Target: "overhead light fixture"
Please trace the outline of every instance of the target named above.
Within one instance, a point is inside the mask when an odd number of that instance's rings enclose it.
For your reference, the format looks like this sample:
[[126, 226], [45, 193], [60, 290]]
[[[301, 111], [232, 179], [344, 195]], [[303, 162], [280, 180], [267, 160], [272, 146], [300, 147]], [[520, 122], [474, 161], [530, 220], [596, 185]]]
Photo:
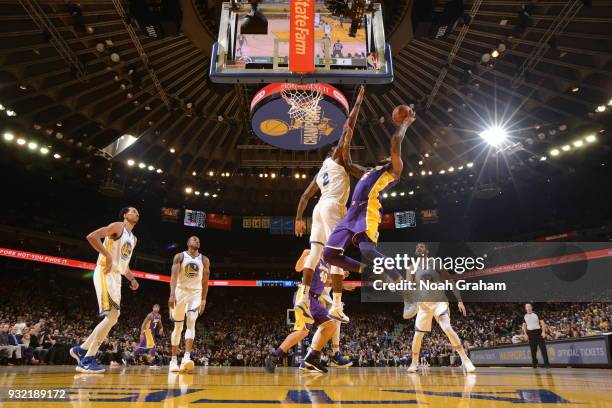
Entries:
[[216, 194], [212, 194], [212, 197], [215, 198], [219, 196], [215, 193]]
[[569, 145], [563, 145], [561, 149], [566, 152], [570, 150], [571, 148], [571, 146]]
[[276, 178], [276, 173], [274, 172], [273, 171], [270, 175], [271, 178]]
[[540, 159], [540, 161], [546, 161], [547, 159], [547, 157], [546, 156], [542, 156]]
[[17, 142], [17, 144], [22, 146], [26, 144], [26, 140], [22, 138], [18, 138], [16, 142]]
[[414, 191], [412, 190], [410, 190], [408, 194], [410, 195], [414, 195]]
[[6, 112], [7, 116], [12, 117], [16, 116], [16, 112], [12, 110], [6, 110]]
[[61, 159], [61, 155], [57, 153], [56, 153], [52, 156], [56, 159]]
[[607, 104], [608, 106], [612, 106], [612, 98], [610, 98]]
[[151, 165], [149, 165], [148, 168], [149, 171], [151, 171], [155, 170], [155, 167]]
[[196, 174], [196, 171], [193, 171], [192, 174], [192, 176], [196, 176], [197, 172]]
[[196, 189], [195, 194], [196, 195], [200, 196], [199, 195], [201, 194], [199, 190], [198, 192]]
[[139, 163], [138, 167], [142, 169], [144, 169], [146, 166], [146, 164], [141, 162], [142, 163]]
[[31, 150], [33, 150], [37, 149], [38, 146], [37, 143], [33, 142], [29, 142], [28, 144], [28, 148]]
[[40, 153], [44, 155], [48, 154], [49, 153], [49, 149], [46, 147], [44, 146], [40, 148]]
[[[596, 108], [596, 112], [599, 112], [600, 113], [605, 111], [606, 110], [606, 106], [604, 105], [600, 105]], [[7, 113], [8, 115], [8, 112]]]
[[498, 50], [494, 50], [491, 52], [491, 56], [494, 58], [497, 58], [500, 54]]
[[446, 173], [447, 172], [443, 169], [439, 171], [439, 175], [440, 173], [441, 175]]
[[425, 153], [424, 156], [426, 158], [430, 157], [429, 156], [429, 153]]
[[400, 196], [404, 196], [406, 194], [404, 192], [400, 192]]
[[497, 127], [492, 127], [481, 132], [479, 136], [489, 144], [493, 146], [498, 146], [504, 142], [507, 138], [507, 133], [505, 129], [495, 126]]
[[162, 169], [158, 168], [157, 170], [156, 168], [156, 172], [159, 174], [161, 174], [163, 172]]
[[575, 87], [570, 90], [574, 93], [578, 92], [580, 88], [579, 87]]
[[560, 154], [559, 150], [555, 148], [550, 151], [550, 155], [554, 157], [559, 155]]
[[466, 164], [467, 168], [472, 168], [473, 167], [473, 163], [471, 162]]
[[306, 179], [307, 176], [304, 172], [301, 177], [303, 178], [301, 179]]
[[207, 197], [211, 195], [210, 194], [209, 192], [205, 192], [204, 195], [205, 196]]
[[573, 142], [573, 145], [576, 147], [582, 147], [584, 143], [583, 140], [577, 140]]
[[421, 173], [422, 176], [425, 176], [426, 175], [426, 171], [424, 170], [422, 170]]
[[130, 158], [127, 162], [128, 166], [133, 166], [135, 163], [135, 161], [131, 159]]
[[214, 170], [213, 172], [212, 170], [208, 172], [208, 175], [212, 177], [213, 175], [214, 177], [215, 172], [214, 174]]
[[392, 192], [391, 195], [391, 197], [396, 197], [397, 193], [396, 195], [396, 192]]
[[423, 165], [423, 161], [421, 159], [418, 163], [419, 165]]
[[387, 198], [388, 197], [388, 193], [384, 193], [383, 196], [383, 198]]
[[191, 187], [186, 187], [185, 189], [185, 193], [190, 194], [194, 191], [193, 190]]
[[9, 142], [15, 139], [13, 134], [9, 132], [5, 132], [3, 136], [4, 140]]
[[409, 174], [409, 177], [413, 177], [413, 172], [409, 172], [408, 176]]
[[450, 172], [454, 172], [455, 168], [451, 166], [448, 170]]
[[259, 173], [259, 178], [263, 178], [263, 173]]
[[300, 178], [300, 174], [299, 173], [295, 173], [294, 176], [295, 179], [299, 179]]
[[170, 148], [169, 150], [171, 154], [174, 154], [176, 152], [174, 148]]
[[586, 135], [585, 141], [588, 143], [592, 143], [596, 141], [596, 136], [594, 135], [588, 135], [587, 137]]
[[428, 175], [432, 175], [433, 173], [430, 169], [428, 172]]
[[461, 170], [465, 167], [462, 165], [458, 167], [458, 170]]

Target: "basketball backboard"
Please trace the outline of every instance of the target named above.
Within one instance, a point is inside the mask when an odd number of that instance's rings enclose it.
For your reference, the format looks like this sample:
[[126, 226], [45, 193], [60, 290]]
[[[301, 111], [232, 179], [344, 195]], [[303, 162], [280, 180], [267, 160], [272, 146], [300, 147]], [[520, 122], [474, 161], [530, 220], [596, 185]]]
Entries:
[[371, 4], [366, 12], [360, 28], [356, 32], [354, 36], [349, 35], [350, 20], [334, 16], [322, 3], [312, 1], [313, 9], [313, 31], [308, 39], [314, 43], [314, 49], [311, 56], [314, 61], [313, 69], [308, 72], [292, 72], [291, 50], [301, 46], [291, 42], [291, 8], [293, 3], [287, 1], [259, 4], [258, 10], [266, 16], [268, 23], [267, 34], [245, 34], [241, 32], [240, 22], [251, 10], [249, 3], [223, 3], [218, 40], [213, 46], [209, 76], [212, 81], [224, 83], [268, 83], [277, 82], [310, 83], [323, 82], [335, 84], [382, 84], [392, 82], [393, 76], [390, 47], [385, 42], [384, 28], [380, 4]]

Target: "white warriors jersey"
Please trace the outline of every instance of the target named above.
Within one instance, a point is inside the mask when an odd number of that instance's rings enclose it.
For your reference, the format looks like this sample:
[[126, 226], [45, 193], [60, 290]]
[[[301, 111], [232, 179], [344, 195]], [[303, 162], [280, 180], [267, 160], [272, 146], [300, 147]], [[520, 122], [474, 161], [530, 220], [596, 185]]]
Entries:
[[[135, 245], [136, 239], [132, 232], [123, 227], [121, 234], [117, 239], [108, 236], [104, 238], [103, 245], [111, 255], [113, 266], [111, 273], [117, 273], [124, 275], [129, 268], [129, 264]], [[97, 261], [97, 266], [105, 269], [107, 260], [106, 257], [100, 254]]]
[[343, 166], [337, 163], [331, 158], [324, 159], [324, 161], [317, 175], [316, 181], [318, 186], [321, 191], [321, 196], [319, 200], [332, 199], [340, 204], [340, 205], [345, 206], [349, 198], [350, 186], [350, 179], [348, 174]]
[[183, 254], [183, 258], [177, 280], [177, 288], [183, 290], [202, 290], [202, 281], [204, 266], [204, 256], [200, 253], [193, 258], [186, 250]]

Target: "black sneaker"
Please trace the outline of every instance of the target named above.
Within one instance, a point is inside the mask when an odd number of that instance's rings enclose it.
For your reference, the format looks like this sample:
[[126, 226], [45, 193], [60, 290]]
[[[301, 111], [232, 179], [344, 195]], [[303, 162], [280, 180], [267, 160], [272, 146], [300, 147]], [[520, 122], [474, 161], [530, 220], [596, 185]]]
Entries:
[[278, 363], [279, 358], [271, 354], [265, 358], [265, 368], [268, 373], [274, 373], [276, 366]]
[[322, 364], [320, 358], [313, 357], [313, 356], [309, 354], [306, 357], [302, 362], [305, 367], [311, 370], [315, 370], [321, 373], [326, 373], [329, 371]]

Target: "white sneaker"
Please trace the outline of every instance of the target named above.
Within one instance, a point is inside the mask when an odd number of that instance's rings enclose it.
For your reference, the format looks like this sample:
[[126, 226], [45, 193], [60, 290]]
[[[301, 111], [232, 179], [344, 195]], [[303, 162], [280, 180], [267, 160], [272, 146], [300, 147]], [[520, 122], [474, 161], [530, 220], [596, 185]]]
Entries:
[[462, 366], [463, 370], [467, 373], [472, 373], [476, 371], [476, 368], [473, 363], [469, 359], [465, 359], [465, 361], [463, 361]]
[[407, 371], [409, 373], [416, 373], [419, 369], [419, 367], [420, 366], [411, 364], [408, 368]]
[[332, 306], [332, 307], [329, 311], [327, 316], [332, 319], [339, 321], [342, 323], [349, 323], [350, 320], [349, 317], [344, 314], [342, 305], [338, 306]]
[[180, 372], [180, 369], [176, 360], [171, 360], [169, 366], [169, 372]]
[[180, 371], [183, 372], [187, 372], [192, 371], [195, 365], [193, 361], [192, 360], [183, 358], [180, 367]]

